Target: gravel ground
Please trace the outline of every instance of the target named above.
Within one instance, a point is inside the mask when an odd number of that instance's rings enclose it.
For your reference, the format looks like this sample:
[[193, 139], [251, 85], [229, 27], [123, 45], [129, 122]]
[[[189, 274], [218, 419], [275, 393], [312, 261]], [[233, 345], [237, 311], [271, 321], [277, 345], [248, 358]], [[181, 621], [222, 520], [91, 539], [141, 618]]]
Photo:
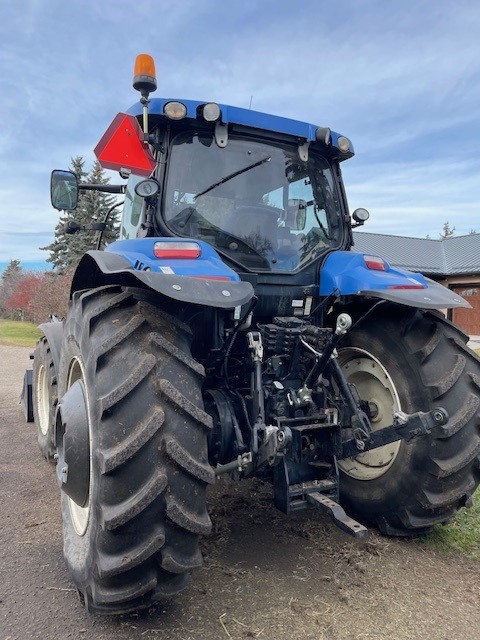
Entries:
[[205, 566], [195, 574], [188, 589], [175, 599], [138, 615], [107, 617], [89, 616], [81, 605], [63, 564], [59, 494], [53, 466], [45, 462], [38, 450], [34, 425], [25, 423], [18, 400], [30, 349], [0, 345], [0, 431], [3, 443], [0, 453], [0, 531], [0, 640], [56, 640], [69, 638], [91, 640], [220, 640], [256, 638], [263, 640], [411, 640], [477, 640], [480, 636], [480, 563], [437, 554], [413, 541], [386, 540], [373, 532], [367, 542], [360, 544], [340, 533], [318, 512], [301, 512], [288, 518], [271, 507], [269, 488], [256, 481], [234, 484], [221, 482], [212, 489], [209, 503], [215, 531], [203, 543]]

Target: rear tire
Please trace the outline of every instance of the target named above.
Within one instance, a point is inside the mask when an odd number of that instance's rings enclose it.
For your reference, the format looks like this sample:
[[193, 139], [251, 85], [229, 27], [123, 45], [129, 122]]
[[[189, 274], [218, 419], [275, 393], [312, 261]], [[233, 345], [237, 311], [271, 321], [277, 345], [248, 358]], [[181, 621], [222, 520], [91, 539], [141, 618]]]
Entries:
[[206, 508], [206, 485], [215, 479], [208, 462], [206, 441], [211, 419], [203, 410], [201, 390], [205, 370], [190, 355], [191, 330], [174, 314], [168, 314], [157, 307], [157, 298], [139, 290], [106, 287], [74, 296], [66, 319], [59, 376], [61, 398], [78, 379], [83, 386], [90, 444], [90, 474], [87, 503], [81, 507], [62, 491], [62, 506], [65, 558], [71, 575], [88, 610], [96, 613], [116, 614], [142, 609], [181, 590], [188, 584], [190, 572], [203, 564], [198, 543], [200, 534], [209, 534], [211, 524]]
[[[341, 343], [339, 360], [347, 378], [360, 384], [362, 400], [374, 400], [386, 414], [387, 401], [377, 402], [383, 388], [385, 397], [391, 396], [389, 419], [383, 417], [381, 426], [387, 426], [393, 411], [399, 408], [408, 413], [427, 411], [440, 406], [448, 411], [450, 418], [446, 425], [434, 429], [430, 435], [407, 442], [402, 441], [396, 450], [392, 445], [358, 456], [359, 464], [352, 464], [352, 460], [341, 462], [341, 503], [360, 520], [375, 525], [387, 535], [411, 536], [426, 533], [436, 524], [448, 522], [461, 507], [471, 505], [473, 494], [480, 480], [480, 359], [466, 345], [466, 336], [440, 314], [391, 306], [380, 315], [370, 317], [360, 328], [352, 330]], [[366, 391], [370, 375], [370, 393]], [[368, 367], [377, 372], [369, 375]]]
[[55, 453], [54, 436], [56, 406], [58, 402], [57, 378], [50, 347], [45, 336], [38, 341], [34, 354], [33, 367], [33, 381], [32, 385], [34, 421], [37, 429], [38, 444], [43, 455], [48, 461], [52, 461]]

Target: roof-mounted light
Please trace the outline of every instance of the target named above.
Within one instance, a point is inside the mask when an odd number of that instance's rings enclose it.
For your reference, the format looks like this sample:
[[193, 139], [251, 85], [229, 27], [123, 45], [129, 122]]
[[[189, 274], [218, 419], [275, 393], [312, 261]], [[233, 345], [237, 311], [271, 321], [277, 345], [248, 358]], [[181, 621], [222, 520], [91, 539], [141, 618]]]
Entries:
[[350, 150], [350, 146], [351, 144], [349, 139], [344, 136], [340, 136], [337, 141], [337, 145], [340, 151], [344, 153], [348, 152]]
[[183, 103], [175, 101], [165, 103], [164, 108], [164, 112], [166, 116], [173, 120], [180, 120], [186, 117], [187, 113], [187, 108]]
[[142, 95], [155, 91], [157, 87], [155, 65], [153, 58], [148, 54], [139, 54], [136, 58], [134, 68], [133, 87], [142, 93]]
[[153, 247], [153, 252], [156, 258], [161, 259], [197, 259], [201, 254], [201, 248], [198, 243], [189, 241], [175, 241], [171, 242], [165, 241], [156, 241]]
[[211, 122], [217, 121], [220, 117], [220, 113], [221, 114], [219, 105], [215, 103], [206, 103], [203, 108], [203, 117], [206, 121]]

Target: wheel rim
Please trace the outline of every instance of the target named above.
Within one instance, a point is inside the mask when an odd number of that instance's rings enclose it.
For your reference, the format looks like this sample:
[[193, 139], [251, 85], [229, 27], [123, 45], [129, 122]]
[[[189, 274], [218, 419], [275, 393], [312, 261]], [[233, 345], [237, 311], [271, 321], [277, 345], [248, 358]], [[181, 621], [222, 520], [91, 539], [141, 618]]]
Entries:
[[[91, 476], [90, 474], [89, 487], [90, 487], [88, 501], [86, 505], [82, 507], [77, 504], [67, 495], [66, 496], [73, 526], [76, 532], [79, 536], [83, 536], [87, 531], [90, 514], [91, 504]], [[83, 381], [86, 387], [83, 368], [80, 362], [76, 357], [71, 362], [67, 380], [67, 390], [78, 380]]]
[[[339, 363], [348, 382], [354, 384], [361, 400], [368, 401], [370, 406], [372, 416], [371, 421], [373, 432], [392, 424], [392, 416], [394, 412], [401, 410], [401, 406], [397, 390], [391, 377], [380, 361], [367, 351], [359, 348], [352, 347], [344, 349], [339, 352]], [[360, 480], [373, 480], [384, 475], [396, 460], [402, 441], [398, 441], [338, 462], [339, 466], [344, 473], [353, 478]]]
[[49, 427], [50, 405], [50, 397], [46, 371], [46, 367], [42, 364], [39, 369], [38, 373], [37, 390], [37, 405], [39, 424], [40, 430], [43, 436], [47, 435]]

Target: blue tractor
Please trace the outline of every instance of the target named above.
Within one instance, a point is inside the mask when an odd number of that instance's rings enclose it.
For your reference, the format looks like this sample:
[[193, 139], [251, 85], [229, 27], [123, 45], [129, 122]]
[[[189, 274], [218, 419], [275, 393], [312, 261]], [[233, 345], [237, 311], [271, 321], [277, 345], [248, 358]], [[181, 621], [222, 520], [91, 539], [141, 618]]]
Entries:
[[469, 305], [450, 291], [419, 274], [393, 268], [381, 257], [352, 252], [352, 230], [369, 216], [364, 208], [349, 214], [340, 166], [354, 155], [351, 140], [324, 127], [210, 102], [149, 98], [156, 85], [153, 60], [143, 53], [136, 61], [134, 84], [142, 99], [127, 112], [117, 116], [95, 151], [104, 168], [116, 169], [129, 181], [120, 185], [80, 184], [71, 171], [53, 171], [51, 185], [52, 205], [60, 210], [74, 210], [81, 190], [93, 189], [125, 195], [119, 240], [102, 250], [87, 251], [73, 277], [68, 315], [63, 321], [45, 324], [33, 363], [33, 409], [42, 453], [56, 459], [57, 480], [61, 488], [65, 558], [73, 580], [89, 612], [120, 613], [144, 608], [185, 588], [191, 572], [203, 564], [198, 539], [212, 529], [206, 503], [207, 486], [224, 473], [238, 479], [257, 477], [271, 484], [274, 504], [286, 514], [313, 506], [325, 512], [346, 532], [362, 538], [371, 524], [387, 535], [410, 536], [426, 533], [470, 504], [480, 477], [480, 360], [466, 345], [466, 336], [447, 320], [441, 310]]

